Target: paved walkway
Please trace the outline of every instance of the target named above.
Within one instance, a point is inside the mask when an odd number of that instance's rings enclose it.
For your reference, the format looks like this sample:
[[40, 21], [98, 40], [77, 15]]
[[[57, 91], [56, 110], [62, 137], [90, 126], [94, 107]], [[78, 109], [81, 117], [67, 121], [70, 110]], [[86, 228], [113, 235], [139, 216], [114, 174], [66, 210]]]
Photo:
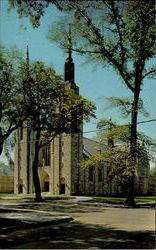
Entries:
[[[78, 197], [77, 200], [72, 201], [51, 201], [39, 203], [22, 201], [23, 200], [6, 200], [0, 201], [0, 219], [4, 224], [0, 231], [0, 247], [4, 248], [4, 246], [9, 248], [15, 246], [21, 248], [56, 248], [60, 249], [64, 248], [68, 249], [79, 248], [127, 248], [153, 248], [154, 244], [155, 218], [155, 208], [124, 208], [104, 207], [103, 204], [99, 204], [89, 203], [89, 197], [85, 198]], [[8, 221], [8, 229], [5, 221], [5, 217]]]
[[63, 218], [71, 220], [71, 218], [82, 223], [86, 223], [104, 225], [110, 225], [115, 228], [133, 231], [140, 230], [155, 230], [155, 212], [154, 208], [126, 208], [122, 205], [114, 208], [114, 205], [107, 204], [108, 206], [98, 203], [90, 203], [92, 198], [88, 197], [77, 197], [73, 200], [64, 200], [40, 202], [28, 202], [21, 200], [8, 200], [4, 199], [0, 200], [0, 218], [12, 218], [39, 222], [51, 220], [55, 220], [54, 217], [58, 220]]

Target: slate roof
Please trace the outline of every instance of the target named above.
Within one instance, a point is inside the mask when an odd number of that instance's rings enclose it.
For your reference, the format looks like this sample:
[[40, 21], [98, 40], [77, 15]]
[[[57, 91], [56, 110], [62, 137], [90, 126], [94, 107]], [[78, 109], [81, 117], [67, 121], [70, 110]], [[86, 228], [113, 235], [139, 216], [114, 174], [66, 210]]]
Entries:
[[106, 150], [106, 145], [100, 143], [100, 142], [84, 137], [83, 138], [83, 156], [88, 158], [94, 154], [95, 154], [101, 151], [102, 152]]

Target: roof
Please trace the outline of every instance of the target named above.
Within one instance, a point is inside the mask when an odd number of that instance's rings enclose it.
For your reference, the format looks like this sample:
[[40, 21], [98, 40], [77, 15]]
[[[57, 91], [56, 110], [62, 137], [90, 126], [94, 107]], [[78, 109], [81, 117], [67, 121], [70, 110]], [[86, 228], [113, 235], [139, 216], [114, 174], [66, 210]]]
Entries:
[[83, 138], [83, 153], [84, 157], [88, 157], [87, 158], [101, 151], [102, 152], [106, 150], [106, 145], [102, 144], [99, 142], [92, 139], [91, 139], [84, 137]]

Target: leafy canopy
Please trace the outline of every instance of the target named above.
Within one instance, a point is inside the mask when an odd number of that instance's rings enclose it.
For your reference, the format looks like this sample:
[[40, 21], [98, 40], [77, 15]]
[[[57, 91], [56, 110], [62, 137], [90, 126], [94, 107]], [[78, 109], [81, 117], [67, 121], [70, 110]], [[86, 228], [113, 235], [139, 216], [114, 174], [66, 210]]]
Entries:
[[17, 129], [18, 126], [22, 124], [25, 119], [27, 118], [27, 114], [25, 111], [24, 105], [23, 90], [23, 86], [22, 81], [19, 75], [18, 68], [19, 66], [22, 62], [22, 58], [20, 54], [16, 48], [13, 48], [9, 50], [5, 48], [2, 46], [0, 46], [0, 154], [1, 154], [3, 146], [3, 144], [14, 130]]
[[[28, 66], [30, 67], [28, 71], [27, 64], [24, 64], [20, 74], [23, 74], [23, 85], [26, 91], [25, 94], [25, 107], [29, 114], [30, 119], [34, 130], [39, 130], [41, 134], [40, 148], [41, 147], [48, 143], [57, 135], [63, 133], [80, 132], [80, 129], [76, 125], [81, 122], [86, 119], [87, 120], [90, 116], [94, 116], [95, 105], [91, 102], [82, 97], [75, 94], [73, 90], [68, 88], [63, 81], [61, 77], [57, 75], [55, 71], [51, 68], [46, 66], [41, 62], [36, 62]], [[74, 128], [73, 129], [72, 124], [76, 124]], [[24, 75], [23, 72], [27, 72]]]
[[103, 119], [97, 125], [98, 129], [100, 130], [99, 135], [100, 140], [99, 144], [106, 144], [106, 141], [113, 140], [114, 144], [107, 144], [107, 147], [105, 151], [93, 155], [88, 159], [81, 162], [82, 168], [90, 168], [88, 167], [102, 168], [104, 167], [108, 169], [108, 180], [114, 180], [121, 184], [127, 184], [129, 177], [135, 175], [136, 168], [143, 164], [147, 164], [151, 158], [150, 152], [151, 148], [156, 147], [156, 142], [147, 136], [142, 133], [138, 133], [138, 140], [136, 149], [137, 157], [137, 161], [132, 161], [130, 150], [130, 125], [120, 125], [115, 122], [111, 120]]

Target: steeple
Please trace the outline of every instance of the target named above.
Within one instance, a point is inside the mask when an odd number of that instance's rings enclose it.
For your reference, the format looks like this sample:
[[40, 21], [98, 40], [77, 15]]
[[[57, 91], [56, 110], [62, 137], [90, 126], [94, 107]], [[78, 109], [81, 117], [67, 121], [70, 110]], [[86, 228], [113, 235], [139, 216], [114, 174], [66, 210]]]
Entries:
[[26, 59], [28, 65], [29, 63], [29, 45], [27, 45], [27, 56]]
[[27, 43], [27, 47], [26, 58], [26, 70], [27, 72], [26, 71], [27, 75], [27, 79], [29, 76], [29, 45]]
[[26, 65], [24, 77], [23, 82], [24, 97], [24, 101], [25, 99], [27, 94], [27, 90], [29, 79], [29, 47], [27, 43], [26, 50]]
[[71, 24], [69, 24], [68, 40], [68, 56], [65, 63], [64, 74], [64, 80], [66, 81], [70, 81], [72, 85], [73, 83], [74, 85], [74, 65], [72, 57], [72, 45], [71, 30]]

